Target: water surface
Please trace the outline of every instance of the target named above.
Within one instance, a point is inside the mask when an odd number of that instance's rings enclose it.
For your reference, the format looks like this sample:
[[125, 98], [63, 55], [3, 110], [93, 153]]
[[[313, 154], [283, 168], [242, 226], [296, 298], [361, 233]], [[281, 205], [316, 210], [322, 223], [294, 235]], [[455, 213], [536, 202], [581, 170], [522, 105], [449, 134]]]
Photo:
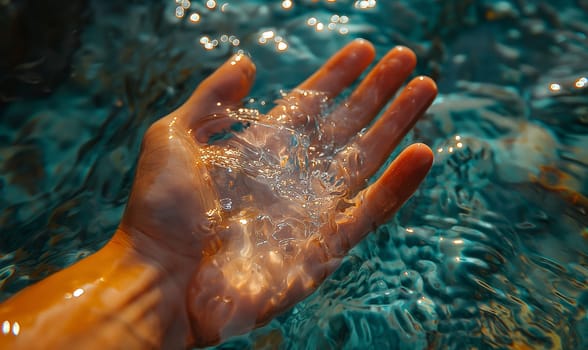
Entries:
[[[413, 48], [420, 59], [416, 73], [435, 77], [442, 94], [405, 142], [422, 141], [432, 146], [437, 156], [432, 172], [418, 192], [394, 219], [354, 249], [341, 267], [315, 294], [263, 328], [223, 344], [219, 348], [351, 349], [355, 348], [398, 349], [583, 349], [588, 347], [588, 180], [588, 3], [582, 0], [450, 1], [417, 0], [363, 1], [207, 1], [141, 0], [124, 2], [89, 0], [62, 5], [63, 46], [56, 50], [51, 40], [22, 40], [36, 48], [12, 70], [3, 69], [0, 133], [0, 227], [0, 300], [95, 251], [110, 238], [120, 219], [128, 195], [141, 137], [148, 125], [177, 106], [203, 78], [239, 49], [251, 54], [258, 67], [258, 83], [251, 93], [261, 107], [298, 83], [340, 47], [357, 36], [373, 41], [380, 57], [398, 43]], [[31, 23], [34, 38], [47, 38], [33, 11], [29, 9], [20, 14]]]

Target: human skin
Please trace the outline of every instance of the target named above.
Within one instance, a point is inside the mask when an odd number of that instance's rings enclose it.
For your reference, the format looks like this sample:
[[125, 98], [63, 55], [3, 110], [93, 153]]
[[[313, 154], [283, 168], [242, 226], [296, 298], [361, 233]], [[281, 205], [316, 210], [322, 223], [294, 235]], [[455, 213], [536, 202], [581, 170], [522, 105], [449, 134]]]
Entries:
[[[397, 47], [388, 52], [374, 67], [346, 100], [331, 109], [324, 125], [336, 146], [331, 156], [348, 178], [343, 206], [336, 203], [328, 207], [331, 220], [320, 225], [313, 234], [299, 241], [293, 254], [286, 256], [269, 244], [254, 245], [244, 254], [240, 243], [247, 244], [247, 234], [236, 226], [223, 226], [209, 214], [219, 210], [219, 187], [211, 176], [211, 166], [200, 157], [207, 143], [202, 141], [222, 123], [227, 110], [239, 107], [253, 84], [255, 67], [247, 56], [235, 55], [199, 85], [189, 99], [175, 111], [153, 124], [145, 134], [132, 189], [123, 218], [112, 239], [96, 253], [20, 292], [0, 305], [0, 348], [58, 348], [180, 348], [211, 345], [264, 324], [310, 294], [335, 270], [346, 253], [377, 226], [387, 221], [414, 192], [430, 168], [434, 155], [426, 145], [414, 144], [405, 149], [371, 185], [366, 184], [434, 99], [437, 91], [433, 81], [425, 77], [416, 77], [387, 105], [413, 70], [416, 62], [415, 54], [407, 48]], [[317, 91], [332, 100], [357, 79], [376, 57], [373, 46], [365, 40], [355, 40], [334, 55], [314, 74], [298, 86], [289, 97], [304, 111], [319, 110], [317, 99], [306, 96], [299, 91]], [[293, 208], [291, 200], [275, 197], [255, 200], [256, 212], [280, 209], [287, 213]], [[291, 127], [298, 127], [302, 121], [282, 106], [277, 106], [268, 115], [272, 122]], [[251, 130], [265, 148], [283, 149], [289, 142], [265, 135], [266, 131], [251, 126]], [[255, 195], [258, 188], [243, 180], [233, 191]], [[371, 123], [383, 108], [381, 115], [359, 138], [356, 134]], [[230, 222], [233, 213], [226, 213], [223, 222]], [[313, 139], [312, 144], [320, 148], [322, 139]]]

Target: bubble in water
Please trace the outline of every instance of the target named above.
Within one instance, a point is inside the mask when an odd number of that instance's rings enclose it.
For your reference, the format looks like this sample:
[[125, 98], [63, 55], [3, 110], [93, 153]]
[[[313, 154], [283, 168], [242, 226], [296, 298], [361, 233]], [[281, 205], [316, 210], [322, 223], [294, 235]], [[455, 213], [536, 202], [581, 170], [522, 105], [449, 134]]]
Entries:
[[[324, 94], [312, 91], [294, 91], [288, 94], [284, 92], [269, 116], [251, 108], [238, 108], [203, 120], [201, 129], [211, 136], [198, 151], [201, 160], [206, 164], [217, 191], [222, 219], [217, 229], [222, 236], [228, 237], [226, 246], [227, 256], [220, 265], [242, 264], [245, 257], [249, 263], [265, 264], [261, 259], [269, 259], [277, 264], [296, 257], [301, 251], [304, 242], [311, 237], [319, 235], [324, 228], [333, 226], [339, 203], [348, 196], [349, 178], [348, 168], [356, 166], [353, 149], [347, 149], [343, 152], [334, 145], [334, 127], [326, 116], [330, 102]], [[234, 266], [231, 270], [242, 271], [241, 267]]]
[[[198, 272], [196, 279], [200, 285], [209, 285], [210, 276], [222, 276], [224, 283], [218, 284], [217, 289], [195, 294], [192, 298], [194, 305], [206, 305], [210, 313], [227, 307], [220, 302], [210, 302], [210, 295], [232, 295], [246, 298], [244, 302], [235, 301], [235, 305], [250, 305], [252, 300], [259, 300], [268, 305], [256, 304], [244, 312], [237, 312], [220, 327], [228, 332], [234, 325], [248, 323], [253, 327], [256, 321], [248, 318], [264, 311], [282, 307], [290, 302], [291, 291], [297, 288], [313, 288], [340, 259], [339, 243], [329, 245], [328, 241], [336, 238], [331, 234], [337, 225], [335, 219], [341, 218], [340, 211], [355, 204], [347, 200], [350, 182], [362, 164], [362, 156], [353, 142], [347, 148], [335, 144], [335, 126], [326, 116], [330, 107], [327, 95], [311, 91], [294, 91], [287, 94], [283, 93], [275, 108], [267, 115], [252, 108], [241, 108], [203, 118], [194, 129], [200, 144], [195, 150], [207, 169], [213, 190], [219, 199], [217, 211], [221, 219], [213, 230], [220, 238], [223, 246], [211, 256], [212, 260]], [[271, 298], [259, 297], [270, 294]]]
[[232, 204], [233, 204], [231, 199], [229, 198], [224, 198], [220, 200], [220, 204], [223, 210], [226, 211], [230, 211], [232, 208]]

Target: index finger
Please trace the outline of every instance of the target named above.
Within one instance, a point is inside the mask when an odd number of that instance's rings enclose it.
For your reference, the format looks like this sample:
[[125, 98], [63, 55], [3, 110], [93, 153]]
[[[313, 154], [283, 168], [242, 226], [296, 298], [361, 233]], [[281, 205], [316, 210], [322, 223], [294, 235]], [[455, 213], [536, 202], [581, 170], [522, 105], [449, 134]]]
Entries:
[[[337, 96], [346, 88], [354, 82], [371, 63], [375, 56], [375, 50], [372, 44], [363, 39], [356, 39], [344, 47], [336, 53], [319, 69], [285, 97], [286, 100], [292, 98], [296, 100], [298, 108], [305, 114], [314, 114], [320, 112], [321, 103], [320, 99], [314, 98], [306, 98], [298, 93], [301, 91], [315, 91], [328, 98], [333, 98]], [[289, 112], [283, 111], [279, 105], [268, 114], [275, 117], [281, 113], [287, 114]]]

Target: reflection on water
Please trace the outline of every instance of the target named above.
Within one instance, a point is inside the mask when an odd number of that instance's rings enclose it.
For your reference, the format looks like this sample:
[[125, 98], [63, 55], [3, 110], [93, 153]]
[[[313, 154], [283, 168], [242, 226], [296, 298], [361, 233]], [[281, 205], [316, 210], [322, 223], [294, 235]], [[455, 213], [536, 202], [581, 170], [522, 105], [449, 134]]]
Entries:
[[[250, 53], [258, 65], [258, 82], [253, 92], [262, 107], [277, 96], [280, 89], [290, 89], [351, 38], [363, 37], [374, 42], [380, 55], [397, 43], [414, 48], [420, 59], [418, 73], [436, 76], [442, 94], [406, 143], [416, 140], [428, 143], [437, 152], [433, 171], [419, 191], [394, 219], [356, 248], [336, 273], [314, 295], [262, 329], [226, 343], [221, 348], [366, 348], [421, 349], [429, 348], [578, 349], [588, 348], [588, 217], [588, 25], [588, 2], [567, 0], [457, 1], [410, 0], [388, 1], [317, 0], [267, 1], [94, 1], [71, 2], [74, 10], [60, 12], [71, 17], [80, 28], [80, 46], [61, 50], [32, 51], [28, 57], [10, 56], [17, 64], [0, 86], [2, 98], [11, 100], [0, 107], [0, 192], [0, 295], [1, 299], [96, 250], [110, 237], [119, 220], [127, 196], [142, 133], [150, 123], [175, 107], [191, 92], [192, 87], [234, 52], [240, 50]], [[24, 89], [3, 90], [6, 80], [51, 94], [32, 100]], [[72, 60], [68, 79], [62, 83], [46, 68]], [[42, 45], [23, 37], [23, 45]]]

